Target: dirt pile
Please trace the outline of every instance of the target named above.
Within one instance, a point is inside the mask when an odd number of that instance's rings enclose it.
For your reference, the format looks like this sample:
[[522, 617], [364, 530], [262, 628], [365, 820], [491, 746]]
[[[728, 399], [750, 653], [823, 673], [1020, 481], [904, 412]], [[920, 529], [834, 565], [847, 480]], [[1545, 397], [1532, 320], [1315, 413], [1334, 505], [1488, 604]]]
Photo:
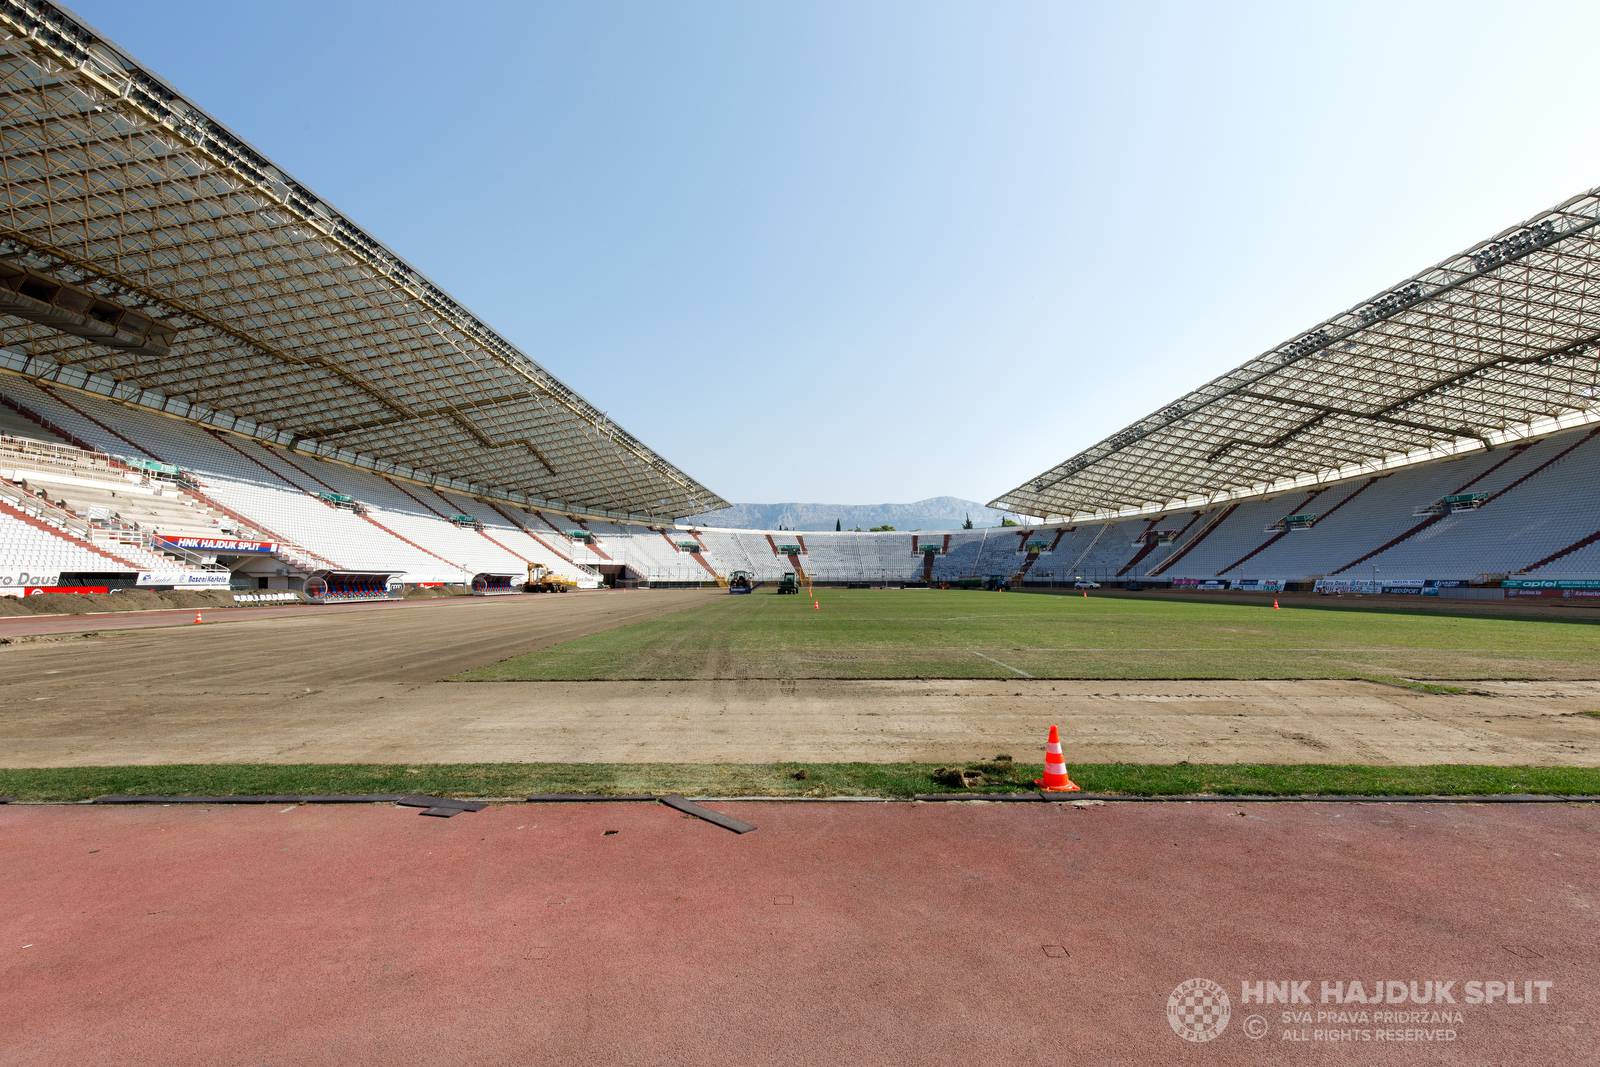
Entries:
[[57, 614], [81, 614], [105, 612], [156, 610], [170, 608], [212, 609], [235, 606], [231, 591], [183, 590], [159, 591], [144, 589], [122, 589], [104, 594], [39, 594], [27, 597], [0, 597], [0, 617], [9, 616]]
[[467, 595], [464, 587], [454, 586], [422, 587], [418, 586], [406, 590], [403, 597], [407, 600], [422, 599], [428, 599]]
[[936, 783], [957, 788], [970, 789], [992, 785], [1027, 785], [1031, 779], [1029, 773], [1016, 766], [1012, 757], [1006, 754], [998, 754], [993, 759], [964, 766], [939, 767], [930, 775]]

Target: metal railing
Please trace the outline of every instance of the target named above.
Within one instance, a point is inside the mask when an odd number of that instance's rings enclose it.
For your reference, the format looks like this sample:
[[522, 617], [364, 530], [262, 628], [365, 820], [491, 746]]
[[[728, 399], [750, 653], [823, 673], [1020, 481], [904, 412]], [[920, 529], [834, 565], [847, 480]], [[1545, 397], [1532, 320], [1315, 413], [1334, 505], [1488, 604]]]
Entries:
[[130, 471], [120, 460], [106, 453], [90, 452], [72, 445], [57, 444], [3, 434], [0, 434], [0, 461], [9, 456], [26, 463], [44, 463], [50, 466], [79, 470], [89, 469], [103, 471], [117, 477], [124, 477]]
[[9, 505], [35, 519], [61, 528], [84, 542], [93, 542], [93, 530], [89, 523], [69, 511], [40, 498], [20, 486], [0, 478], [0, 496]]
[[110, 520], [88, 520], [71, 511], [33, 493], [18, 485], [0, 478], [0, 497], [13, 507], [38, 520], [55, 526], [90, 545], [137, 547], [157, 556], [165, 555], [186, 564], [193, 569], [214, 572], [227, 570], [212, 558], [208, 558], [182, 548], [158, 541], [151, 534], [128, 524]]

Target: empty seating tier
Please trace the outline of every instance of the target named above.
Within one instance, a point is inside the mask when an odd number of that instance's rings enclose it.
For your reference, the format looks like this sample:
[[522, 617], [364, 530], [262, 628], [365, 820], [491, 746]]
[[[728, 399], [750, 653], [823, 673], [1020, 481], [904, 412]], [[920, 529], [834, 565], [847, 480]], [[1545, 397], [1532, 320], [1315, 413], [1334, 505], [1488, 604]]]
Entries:
[[0, 569], [44, 574], [156, 569], [197, 562], [165, 551], [156, 534], [270, 540], [299, 572], [393, 573], [406, 582], [468, 583], [475, 574], [521, 575], [535, 568], [593, 586], [604, 574], [662, 584], [710, 582], [737, 569], [769, 582], [797, 568], [782, 547], [803, 544], [798, 564], [814, 582], [912, 583], [1019, 577], [1028, 584], [1270, 578], [1299, 582], [1336, 574], [1357, 578], [1484, 580], [1520, 573], [1559, 579], [1600, 577], [1600, 431], [1580, 430], [1342, 482], [1161, 515], [1071, 524], [932, 532], [759, 531], [643, 525], [528, 509], [399, 480], [61, 387], [0, 374], [0, 478], [15, 503], [34, 504], [39, 514], [6, 514]]

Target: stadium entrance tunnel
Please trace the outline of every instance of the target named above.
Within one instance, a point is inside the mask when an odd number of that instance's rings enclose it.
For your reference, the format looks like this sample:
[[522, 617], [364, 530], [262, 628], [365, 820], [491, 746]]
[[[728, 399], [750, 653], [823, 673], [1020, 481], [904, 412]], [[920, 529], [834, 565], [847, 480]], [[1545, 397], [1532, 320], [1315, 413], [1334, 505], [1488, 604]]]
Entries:
[[591, 564], [599, 574], [601, 584], [610, 588], [629, 588], [637, 584], [636, 580], [630, 576], [625, 565], [617, 563], [609, 564]]
[[339, 603], [380, 600], [396, 600], [401, 598], [400, 572], [344, 571], [318, 571], [306, 579], [304, 589], [305, 598], [312, 603]]
[[514, 595], [521, 592], [521, 583], [525, 580], [525, 576], [506, 573], [484, 572], [473, 575], [470, 584], [471, 595], [478, 596]]

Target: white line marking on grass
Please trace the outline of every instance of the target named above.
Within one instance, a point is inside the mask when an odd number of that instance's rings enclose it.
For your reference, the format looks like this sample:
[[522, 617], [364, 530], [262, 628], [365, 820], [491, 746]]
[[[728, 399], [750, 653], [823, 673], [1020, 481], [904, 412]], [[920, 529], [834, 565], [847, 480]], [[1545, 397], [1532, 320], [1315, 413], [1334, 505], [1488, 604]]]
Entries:
[[1010, 671], [1021, 677], [1032, 679], [1034, 676], [1022, 670], [980, 651], [973, 649], [968, 649], [975, 655], [985, 659]]

